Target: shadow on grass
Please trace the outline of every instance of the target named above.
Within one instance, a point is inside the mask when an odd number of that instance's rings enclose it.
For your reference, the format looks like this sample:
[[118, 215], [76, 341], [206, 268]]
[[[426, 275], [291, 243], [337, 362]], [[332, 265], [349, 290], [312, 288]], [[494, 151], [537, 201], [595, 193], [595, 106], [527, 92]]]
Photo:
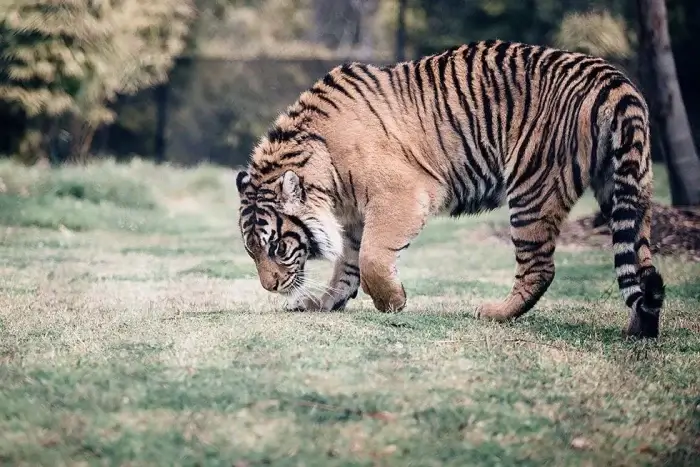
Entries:
[[162, 345], [145, 342], [124, 342], [111, 346], [110, 351], [116, 353], [117, 356], [121, 358], [131, 358], [140, 359], [155, 355], [163, 351], [173, 348], [173, 344]]
[[[247, 410], [262, 420], [293, 416], [297, 431], [310, 436], [318, 429], [337, 429], [347, 424], [362, 422], [378, 429], [398, 419], [418, 427], [424, 433], [387, 440], [396, 446], [395, 457], [420, 463], [441, 460], [457, 465], [490, 465], [506, 461], [511, 464], [526, 460], [494, 441], [465, 443], [459, 423], [466, 422], [468, 428], [481, 432], [483, 428], [473, 424], [480, 421], [488, 424], [489, 433], [496, 433], [508, 426], [508, 431], [521, 430], [523, 435], [537, 430], [535, 425], [516, 423], [504, 412], [495, 425], [489, 413], [479, 412], [471, 419], [458, 408], [446, 408], [415, 413], [413, 419], [401, 417], [403, 403], [393, 394], [383, 392], [335, 394], [321, 393], [276, 376], [270, 379], [269, 369], [246, 365], [239, 366], [232, 363], [228, 368], [206, 368], [184, 375], [173, 374], [172, 369], [157, 365], [130, 368], [126, 365], [82, 365], [69, 369], [49, 368], [25, 372], [17, 368], [0, 371], [6, 384], [4, 392], [11, 404], [0, 407], [0, 418], [16, 421], [18, 428], [25, 424], [44, 426], [47, 430], [61, 431], [61, 414], [78, 413], [93, 417], [91, 423], [141, 412], [184, 414], [192, 411], [222, 415]], [[186, 445], [177, 431], [146, 426], [131, 434], [128, 428], [115, 437], [92, 437], [88, 431], [80, 436], [63, 438], [57, 447], [65, 458], [104, 459], [119, 463], [150, 458], [155, 452], [141, 452], [142, 440], [158, 443], [166, 458], [177, 453], [184, 445], [203, 455], [203, 446]], [[5, 461], [13, 463], [34, 459], [39, 463], [54, 464], [56, 450], [40, 447], [30, 450], [28, 445], [9, 445], [0, 441]], [[308, 465], [329, 465], [328, 444], [320, 449], [309, 443], [299, 446], [296, 459]], [[235, 453], [249, 460], [280, 457], [273, 451]], [[231, 460], [234, 456], [232, 452], [218, 451], [210, 460]], [[212, 446], [231, 448], [223, 439], [212, 439]], [[149, 352], [153, 349], [138, 345], [127, 349]], [[51, 407], [51, 410], [36, 411], [36, 406]]]
[[174, 321], [184, 319], [195, 320], [199, 320], [211, 322], [218, 322], [223, 320], [230, 316], [249, 315], [251, 314], [250, 309], [246, 306], [242, 306], [238, 308], [223, 309], [204, 311], [181, 311], [174, 315], [162, 318], [162, 321]]
[[220, 310], [204, 311], [196, 312], [186, 311], [179, 314], [179, 317], [185, 318], [198, 319], [214, 322], [220, 321], [226, 317], [232, 315], [241, 314], [241, 312], [237, 310], [225, 310]]
[[468, 294], [477, 294], [485, 299], [497, 299], [505, 296], [509, 290], [511, 286], [495, 284], [489, 282], [473, 280], [445, 279], [430, 278], [430, 279], [421, 278], [419, 279], [411, 279], [405, 280], [404, 284], [409, 300], [414, 296], [444, 297], [447, 294], [463, 295]]
[[663, 466], [696, 467], [700, 466], [700, 396], [691, 405], [691, 407], [687, 425], [682, 432], [676, 434], [679, 438], [677, 445], [666, 455], [659, 459], [656, 465]]
[[661, 334], [659, 339], [640, 340], [626, 337], [623, 333], [623, 329], [614, 325], [602, 326], [598, 324], [583, 322], [567, 322], [543, 316], [532, 315], [523, 319], [519, 324], [523, 329], [534, 334], [543, 341], [562, 341], [571, 346], [588, 351], [603, 349], [608, 349], [620, 344], [629, 345], [631, 349], [639, 350], [651, 347], [669, 353], [700, 353], [700, 335], [684, 328], [665, 327], [662, 320], [661, 327]]
[[679, 284], [670, 284], [666, 286], [666, 297], [676, 299], [683, 299], [698, 300], [700, 296], [700, 278], [695, 278]]
[[523, 318], [519, 323], [520, 327], [534, 334], [543, 341], [563, 341], [568, 344], [578, 348], [590, 349], [593, 345], [597, 346], [601, 343], [605, 345], [623, 341], [624, 337], [620, 328], [613, 326], [602, 326], [591, 323], [563, 321], [535, 314]]
[[461, 315], [456, 314], [414, 313], [407, 313], [387, 314], [371, 312], [363, 312], [352, 315], [352, 318], [363, 323], [363, 325], [373, 325], [382, 330], [382, 338], [385, 339], [402, 336], [409, 333], [432, 339], [441, 339], [447, 337], [451, 331], [460, 329], [468, 325]]

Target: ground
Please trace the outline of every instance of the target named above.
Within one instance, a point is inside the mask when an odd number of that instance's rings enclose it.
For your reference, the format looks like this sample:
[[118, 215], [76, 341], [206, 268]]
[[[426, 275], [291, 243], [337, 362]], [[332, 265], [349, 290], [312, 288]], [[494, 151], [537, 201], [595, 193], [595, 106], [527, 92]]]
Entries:
[[[504, 296], [511, 284], [515, 261], [509, 244], [490, 233], [508, 219], [504, 212], [459, 220], [435, 219], [402, 258], [400, 269], [410, 301], [401, 314], [379, 314], [363, 293], [342, 313], [289, 313], [281, 310], [282, 301], [261, 289], [236, 229], [235, 173], [210, 167], [184, 171], [137, 162], [123, 166], [107, 163], [83, 169], [22, 169], [8, 163], [0, 163], [0, 461], [7, 465], [263, 465], [700, 465], [700, 263], [661, 254], [654, 258], [668, 285], [660, 339], [653, 341], [626, 341], [621, 334], [628, 316], [616, 289], [610, 247], [568, 243], [557, 250], [557, 279], [536, 308], [516, 323], [503, 325], [473, 320], [471, 313], [479, 302]], [[594, 212], [589, 196], [576, 207], [574, 218]], [[322, 281], [330, 266], [319, 263], [313, 276]], [[658, 200], [669, 201], [662, 186]]]

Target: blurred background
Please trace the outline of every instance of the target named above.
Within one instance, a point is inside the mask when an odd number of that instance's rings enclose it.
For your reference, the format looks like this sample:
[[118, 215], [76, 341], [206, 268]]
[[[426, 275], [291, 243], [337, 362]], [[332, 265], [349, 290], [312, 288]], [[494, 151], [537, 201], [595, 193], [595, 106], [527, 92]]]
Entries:
[[[77, 162], [108, 156], [123, 161], [136, 157], [187, 166], [207, 162], [235, 168], [245, 162], [254, 143], [275, 116], [324, 73], [341, 62], [355, 60], [384, 64], [417, 57], [470, 41], [493, 38], [551, 45], [606, 57], [625, 70], [643, 90], [654, 111], [654, 160], [669, 162], [675, 205], [700, 204], [700, 160], [695, 149], [700, 138], [700, 95], [697, 44], [700, 39], [700, 2], [694, 0], [120, 0], [0, 0], [0, 153], [26, 164]], [[669, 32], [673, 63], [662, 57]]]

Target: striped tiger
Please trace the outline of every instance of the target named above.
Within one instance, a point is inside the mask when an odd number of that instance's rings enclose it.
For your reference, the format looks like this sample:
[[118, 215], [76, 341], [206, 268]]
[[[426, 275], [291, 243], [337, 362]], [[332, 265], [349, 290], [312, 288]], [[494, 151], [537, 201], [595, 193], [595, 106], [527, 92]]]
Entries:
[[[648, 108], [642, 95], [622, 72], [603, 59], [548, 47], [495, 40], [474, 42], [415, 60], [382, 67], [356, 62], [336, 66], [281, 113], [253, 150], [248, 166], [235, 178], [240, 198], [239, 224], [246, 251], [254, 260], [262, 287], [290, 298], [289, 307], [296, 310], [341, 310], [361, 287], [380, 311], [401, 311], [406, 305], [406, 292], [398, 276], [396, 260], [422, 230], [428, 218], [439, 215], [459, 216], [492, 210], [507, 203], [516, 262], [514, 287], [501, 302], [482, 302], [473, 313], [479, 318], [504, 322], [519, 317], [532, 308], [549, 287], [555, 275], [554, 248], [563, 221], [586, 188], [591, 187], [603, 213], [610, 219], [616, 276], [621, 295], [631, 312], [626, 334], [641, 337], [658, 337], [659, 317], [665, 294], [663, 279], [653, 265], [649, 246], [652, 186]], [[322, 258], [335, 262], [332, 277], [320, 296], [310, 295], [304, 271], [306, 260]]]

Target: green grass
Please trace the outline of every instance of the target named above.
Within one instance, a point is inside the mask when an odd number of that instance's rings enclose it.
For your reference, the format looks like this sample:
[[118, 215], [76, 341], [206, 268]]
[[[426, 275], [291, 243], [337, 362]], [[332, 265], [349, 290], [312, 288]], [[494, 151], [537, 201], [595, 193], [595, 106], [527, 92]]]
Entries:
[[159, 172], [157, 167], [137, 160], [129, 165], [117, 165], [109, 159], [87, 167], [63, 167], [57, 170], [46, 167], [20, 167], [11, 161], [0, 159], [0, 225], [62, 229], [77, 231], [100, 230], [181, 233], [183, 229], [177, 223], [180, 219], [173, 219], [173, 210], [178, 210], [178, 202], [189, 201], [193, 194], [214, 199], [225, 191], [219, 174], [212, 168], [204, 167], [189, 172], [171, 169]]
[[[410, 298], [406, 311], [388, 316], [376, 311], [363, 293], [342, 313], [288, 313], [280, 310], [281, 301], [263, 290], [238, 238], [234, 173], [205, 166], [190, 171], [136, 162], [125, 167], [106, 162], [86, 168], [26, 169], [2, 162], [0, 172], [5, 187], [0, 206], [16, 206], [0, 213], [0, 464], [9, 465], [355, 465], [700, 465], [700, 320], [700, 265], [669, 257], [655, 259], [669, 286], [661, 338], [653, 342], [627, 342], [620, 333], [628, 317], [614, 283], [611, 251], [564, 245], [558, 249], [556, 281], [536, 308], [515, 324], [500, 325], [472, 320], [471, 311], [483, 300], [498, 299], [510, 289], [515, 262], [510, 245], [489, 236], [489, 223], [504, 224], [504, 211], [462, 220], [435, 219], [402, 258], [400, 272]], [[594, 204], [588, 195], [577, 208], [575, 216], [590, 211]], [[315, 265], [313, 275], [321, 280], [331, 269], [327, 263]], [[662, 173], [659, 169], [659, 199], [668, 200]]]

